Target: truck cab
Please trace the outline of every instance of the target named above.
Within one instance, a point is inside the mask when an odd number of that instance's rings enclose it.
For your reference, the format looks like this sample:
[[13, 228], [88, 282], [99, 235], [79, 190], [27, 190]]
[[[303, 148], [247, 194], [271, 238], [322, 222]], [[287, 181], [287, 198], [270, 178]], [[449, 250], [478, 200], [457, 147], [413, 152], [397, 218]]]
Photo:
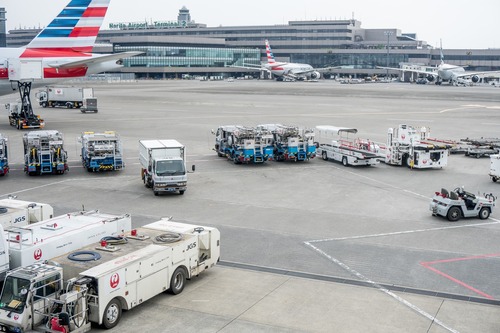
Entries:
[[[155, 195], [159, 195], [162, 192], [177, 192], [182, 196], [187, 188], [187, 173], [185, 161], [186, 157], [185, 146], [175, 140], [141, 140], [139, 152], [140, 154], [140, 161], [142, 166], [141, 173], [142, 180], [146, 186], [152, 188]], [[193, 164], [192, 168], [193, 172], [195, 168]]]

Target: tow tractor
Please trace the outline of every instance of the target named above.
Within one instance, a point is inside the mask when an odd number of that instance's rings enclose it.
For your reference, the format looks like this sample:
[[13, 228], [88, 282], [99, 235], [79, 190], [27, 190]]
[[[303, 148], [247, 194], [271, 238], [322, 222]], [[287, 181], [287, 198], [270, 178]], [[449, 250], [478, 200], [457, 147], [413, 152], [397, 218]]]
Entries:
[[480, 196], [464, 190], [463, 186], [450, 191], [443, 188], [440, 192], [436, 192], [430, 203], [430, 209], [433, 216], [440, 216], [445, 217], [450, 221], [457, 221], [462, 217], [478, 217], [481, 219], [487, 219], [492, 212], [495, 205], [496, 197], [491, 193]]

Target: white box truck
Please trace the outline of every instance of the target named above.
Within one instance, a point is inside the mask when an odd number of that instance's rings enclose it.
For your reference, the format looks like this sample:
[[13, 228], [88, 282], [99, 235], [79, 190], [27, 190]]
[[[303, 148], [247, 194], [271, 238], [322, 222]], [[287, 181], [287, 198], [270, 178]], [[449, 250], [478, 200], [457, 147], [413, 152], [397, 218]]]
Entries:
[[[141, 177], [146, 187], [152, 188], [155, 196], [162, 192], [177, 192], [182, 195], [187, 190], [186, 150], [184, 145], [175, 140], [170, 139], [168, 140], [139, 140], [139, 155], [141, 166]], [[195, 170], [194, 164], [191, 170]]]
[[0, 299], [0, 331], [15, 332], [25, 332], [31, 330], [74, 332], [85, 332], [90, 330], [92, 323], [109, 328], [115, 327], [119, 323], [123, 310], [129, 310], [166, 291], [176, 295], [183, 291], [186, 281], [217, 264], [220, 258], [220, 232], [215, 228], [174, 222], [167, 219], [163, 219], [135, 230], [126, 235], [127, 241], [119, 245], [94, 244], [53, 259], [55, 265], [45, 264], [36, 264], [14, 270], [7, 275]]
[[[80, 108], [85, 104], [85, 111], [92, 111], [97, 112], [97, 105], [95, 97], [94, 98], [93, 88], [85, 87], [63, 86], [46, 86], [35, 94], [41, 107], [57, 107], [76, 108]], [[87, 103], [86, 99], [91, 99], [96, 102]]]
[[55, 257], [98, 241], [104, 236], [119, 236], [131, 230], [131, 220], [130, 215], [115, 215], [100, 213], [96, 211], [70, 213], [21, 227], [10, 227], [3, 229], [0, 225], [0, 281], [5, 276], [6, 272], [12, 269], [29, 265], [35, 263], [40, 263]]

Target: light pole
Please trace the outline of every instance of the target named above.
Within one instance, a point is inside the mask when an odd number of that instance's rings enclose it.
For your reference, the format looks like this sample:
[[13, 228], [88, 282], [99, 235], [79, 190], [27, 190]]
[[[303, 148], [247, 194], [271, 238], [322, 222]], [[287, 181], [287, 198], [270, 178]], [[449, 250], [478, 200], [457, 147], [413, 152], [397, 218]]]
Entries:
[[384, 34], [385, 35], [387, 36], [387, 49], [386, 66], [386, 80], [389, 81], [389, 68], [388, 70], [389, 64], [389, 48], [390, 36], [394, 35], [393, 34], [393, 31], [385, 31]]

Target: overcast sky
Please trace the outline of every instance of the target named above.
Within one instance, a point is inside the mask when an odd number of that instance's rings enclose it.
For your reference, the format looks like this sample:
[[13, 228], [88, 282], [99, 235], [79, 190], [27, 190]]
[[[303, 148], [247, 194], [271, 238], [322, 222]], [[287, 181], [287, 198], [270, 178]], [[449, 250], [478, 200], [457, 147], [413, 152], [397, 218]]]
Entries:
[[[441, 38], [444, 48], [477, 49], [500, 48], [500, 0], [424, 0], [416, 1], [394, 0], [352, 0], [346, 1], [308, 0], [279, 1], [260, 0], [246, 1], [224, 0], [112, 0], [103, 28], [107, 28], [109, 23], [124, 22], [137, 22], [147, 20], [168, 21], [177, 20], [178, 10], [184, 6], [190, 10], [191, 18], [198, 23], [206, 23], [209, 27], [222, 26], [241, 26], [286, 24], [290, 20], [298, 20], [349, 19], [353, 17], [362, 23], [361, 28], [377, 29], [394, 28], [400, 29], [404, 33], [416, 33], [418, 38], [427, 42], [433, 46], [438, 46]], [[6, 8], [7, 30], [22, 27], [45, 27], [70, 0], [0, 0], [0, 7]]]

